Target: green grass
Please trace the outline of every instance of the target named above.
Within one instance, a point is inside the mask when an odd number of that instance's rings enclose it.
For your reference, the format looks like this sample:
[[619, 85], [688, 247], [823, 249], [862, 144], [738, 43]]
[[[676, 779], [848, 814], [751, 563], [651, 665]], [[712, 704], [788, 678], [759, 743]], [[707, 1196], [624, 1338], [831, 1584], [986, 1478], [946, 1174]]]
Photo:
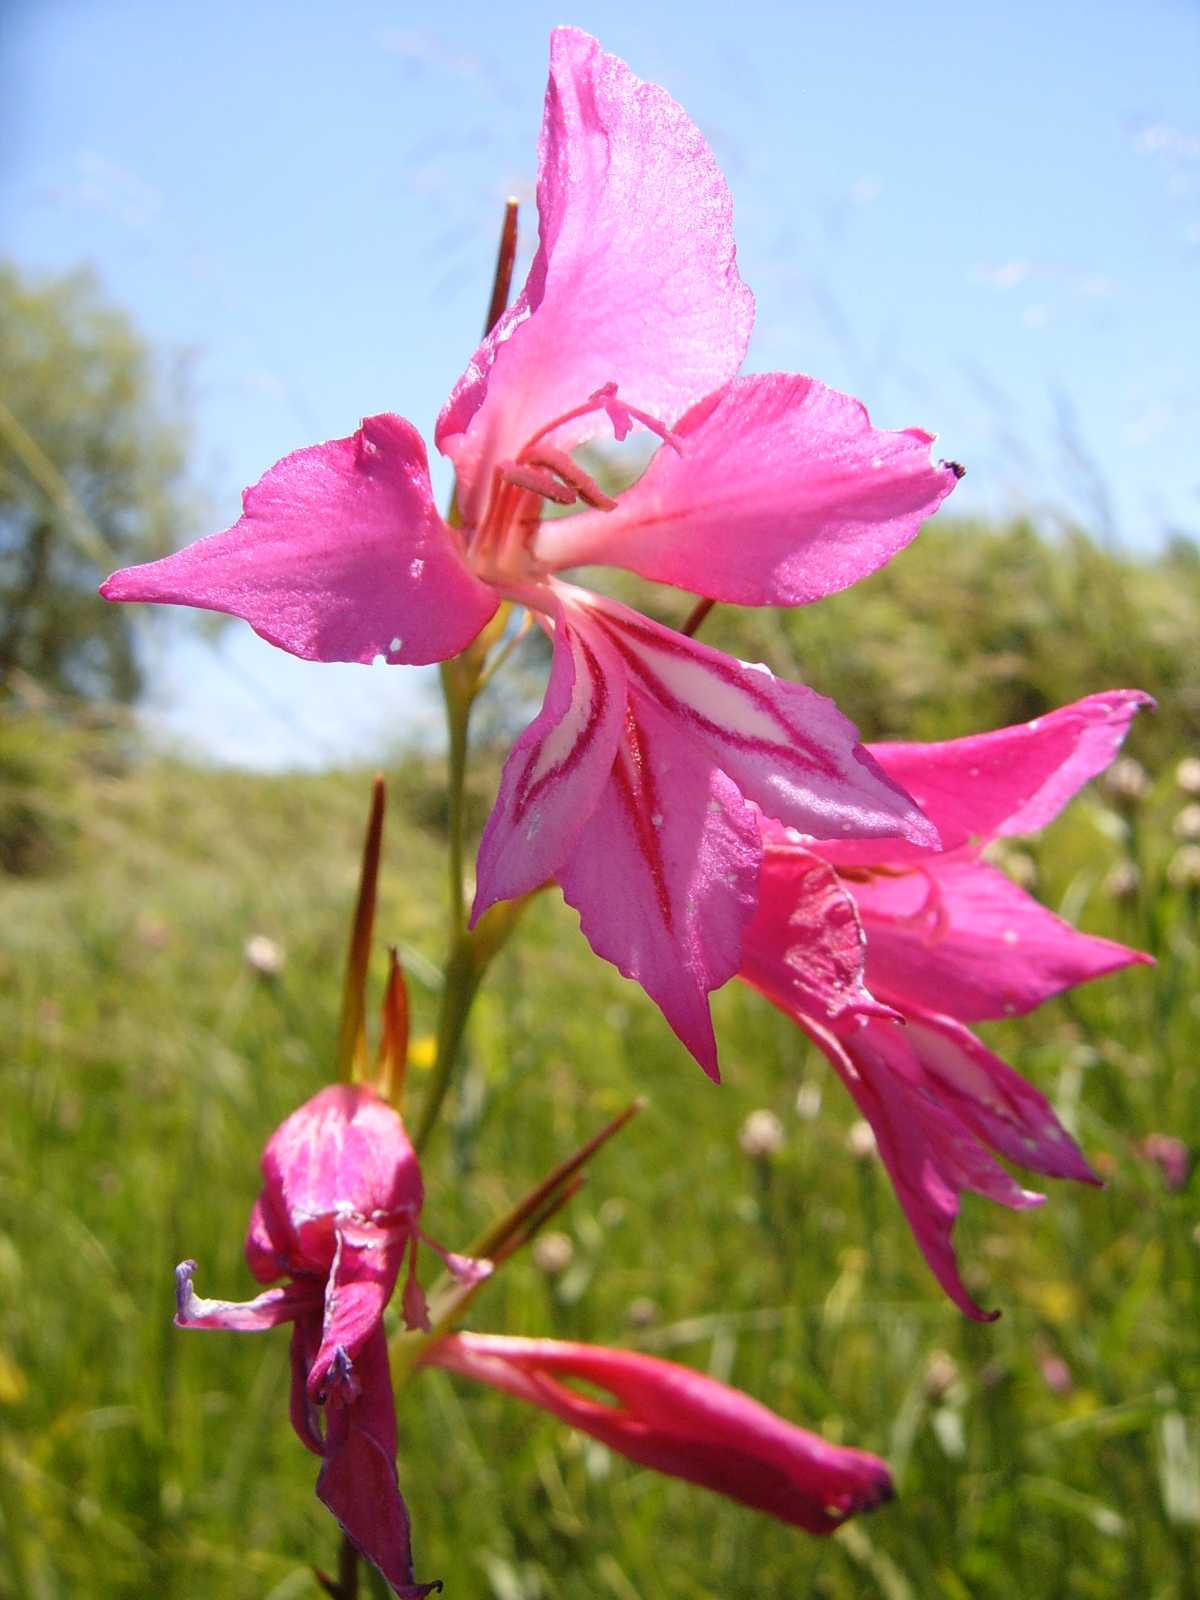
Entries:
[[[987, 1036], [1051, 1096], [1107, 1179], [1103, 1192], [1054, 1185], [1044, 1210], [1017, 1216], [969, 1199], [958, 1239], [974, 1290], [1005, 1314], [994, 1326], [968, 1324], [941, 1296], [911, 1240], [880, 1166], [847, 1150], [853, 1108], [822, 1059], [758, 996], [732, 985], [715, 1000], [726, 1084], [710, 1086], [642, 994], [592, 957], [558, 897], [542, 896], [488, 980], [473, 1023], [466, 1070], [425, 1166], [428, 1228], [458, 1247], [638, 1093], [650, 1105], [602, 1156], [560, 1224], [575, 1246], [571, 1267], [554, 1279], [518, 1256], [476, 1302], [474, 1326], [622, 1343], [671, 1356], [736, 1383], [792, 1419], [890, 1459], [900, 1499], [821, 1542], [687, 1486], [643, 1472], [510, 1400], [430, 1372], [401, 1399], [401, 1478], [412, 1514], [419, 1576], [442, 1576], [452, 1600], [684, 1600], [882, 1596], [886, 1600], [1172, 1600], [1200, 1593], [1199, 1180], [1172, 1194], [1136, 1146], [1149, 1131], [1172, 1131], [1200, 1150], [1197, 892], [1167, 883], [1179, 795], [1171, 776], [1195, 705], [1182, 692], [1144, 740], [1157, 779], [1131, 830], [1094, 791], [1030, 849], [1043, 898], [1090, 929], [1152, 948], [1160, 964], [1114, 976]], [[265, 1136], [330, 1074], [342, 958], [369, 789], [366, 774], [263, 778], [119, 759], [112, 735], [11, 718], [0, 730], [0, 841], [19, 835], [21, 875], [5, 879], [0, 948], [0, 1027], [6, 1045], [0, 1168], [0, 1596], [266, 1600], [317, 1594], [310, 1563], [335, 1564], [336, 1530], [313, 1496], [315, 1465], [287, 1426], [287, 1337], [181, 1333], [171, 1327], [173, 1264], [194, 1255], [201, 1294], [250, 1293], [240, 1249]], [[410, 763], [393, 784], [374, 975], [378, 994], [389, 940], [402, 947], [419, 1035], [433, 1028], [442, 912], [437, 764]], [[784, 1149], [766, 1173], [739, 1152], [736, 1133], [754, 1108], [773, 1108], [787, 1129]], [[283, 942], [288, 962], [276, 982], [250, 972], [242, 947], [257, 932]], [[1141, 892], [1120, 902], [1104, 892], [1106, 873], [1127, 853], [1141, 861]], [[1042, 1369], [1050, 1356], [1067, 1363], [1069, 1387], [1052, 1388]], [[796, 1114], [800, 1085], [820, 1089], [819, 1115]]]

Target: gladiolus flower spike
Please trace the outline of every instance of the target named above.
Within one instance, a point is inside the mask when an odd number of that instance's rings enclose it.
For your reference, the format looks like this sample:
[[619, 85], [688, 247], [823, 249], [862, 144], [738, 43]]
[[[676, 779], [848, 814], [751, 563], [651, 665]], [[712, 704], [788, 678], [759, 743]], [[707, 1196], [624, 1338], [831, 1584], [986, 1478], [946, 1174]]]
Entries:
[[[633, 1352], [569, 1342], [463, 1333], [433, 1343], [423, 1353], [423, 1361], [501, 1389], [541, 1408], [639, 1464], [704, 1487], [815, 1534], [829, 1534], [851, 1515], [873, 1509], [893, 1497], [892, 1481], [886, 1463], [871, 1454], [829, 1443], [781, 1418], [750, 1397], [707, 1376], [671, 1362]], [[572, 1387], [572, 1379], [601, 1389], [612, 1401], [601, 1401]]]
[[408, 1272], [401, 1303], [409, 1327], [429, 1327], [416, 1274], [417, 1239], [430, 1243], [460, 1282], [479, 1281], [491, 1265], [442, 1252], [418, 1228], [424, 1192], [417, 1160], [398, 1113], [366, 1086], [340, 1084], [325, 1088], [285, 1120], [266, 1145], [262, 1162], [264, 1184], [252, 1214], [245, 1245], [249, 1269], [260, 1283], [289, 1280], [244, 1303], [201, 1299], [193, 1289], [194, 1261], [177, 1268], [177, 1326], [253, 1332], [292, 1322], [291, 1421], [302, 1443], [322, 1459], [316, 1491], [354, 1545], [377, 1566], [401, 1600], [418, 1600], [442, 1585], [413, 1581], [408, 1515], [399, 1490], [395, 1463], [397, 1436], [383, 1315], [407, 1256]]
[[[556, 878], [594, 950], [643, 986], [708, 1073], [718, 1074], [707, 994], [738, 971], [743, 928], [754, 911], [763, 850], [755, 810], [816, 838], [872, 837], [936, 844], [933, 829], [829, 700], [701, 645], [558, 576], [579, 564], [608, 564], [718, 600], [750, 605], [799, 605], [854, 584], [903, 548], [955, 484], [956, 469], [930, 461], [930, 434], [874, 429], [860, 403], [802, 375], [738, 376], [753, 324], [753, 298], [737, 273], [728, 189], [703, 138], [678, 105], [574, 28], [554, 31], [538, 171], [539, 246], [523, 291], [480, 345], [441, 413], [434, 439], [456, 468], [459, 526], [450, 527], [435, 510], [423, 443], [410, 423], [390, 413], [366, 419], [357, 434], [290, 454], [248, 492], [237, 524], [161, 561], [116, 573], [102, 588], [108, 599], [193, 605], [241, 616], [270, 643], [309, 660], [419, 664], [450, 659], [471, 643], [504, 600], [527, 607], [554, 642], [545, 703], [510, 755], [479, 853], [474, 916]], [[660, 443], [641, 481], [614, 501], [570, 453], [607, 429], [620, 441], [636, 428]], [[582, 505], [577, 515], [542, 522], [544, 505]]]
[[875, 745], [871, 751], [886, 771], [911, 791], [942, 833], [944, 852], [922, 855], [899, 840], [822, 843], [764, 824], [765, 857], [758, 913], [746, 933], [741, 976], [796, 1021], [830, 1059], [870, 1125], [913, 1232], [940, 1285], [967, 1316], [990, 1321], [961, 1281], [951, 1240], [962, 1191], [971, 1190], [1014, 1209], [1040, 1205], [1045, 1198], [1018, 1185], [991, 1152], [1048, 1176], [1099, 1182], [1044, 1096], [983, 1045], [966, 1024], [1023, 1014], [1066, 988], [1151, 958], [1105, 939], [1080, 934], [980, 857], [988, 841], [1039, 829], [1113, 759], [1137, 710], [1154, 702], [1138, 691], [1114, 691], [1085, 698], [1029, 723], [944, 743]]

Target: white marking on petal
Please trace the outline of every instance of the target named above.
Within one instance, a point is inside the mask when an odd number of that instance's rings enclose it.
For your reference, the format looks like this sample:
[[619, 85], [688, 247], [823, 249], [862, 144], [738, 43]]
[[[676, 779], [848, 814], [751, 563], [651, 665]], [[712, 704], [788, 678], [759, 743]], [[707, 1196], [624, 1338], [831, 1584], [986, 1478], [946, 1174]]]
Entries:
[[668, 694], [683, 705], [690, 707], [728, 731], [743, 738], [779, 744], [784, 742], [785, 735], [777, 720], [758, 705], [745, 689], [729, 681], [692, 658], [660, 651], [639, 638], [635, 646], [638, 655], [645, 659]]
[[565, 715], [543, 739], [536, 762], [525, 780], [527, 789], [533, 787], [546, 773], [555, 769], [565, 761], [589, 724], [595, 692], [595, 686], [587, 670], [585, 659], [574, 635], [568, 633], [568, 645], [571, 651], [574, 673], [574, 685], [570, 705]]

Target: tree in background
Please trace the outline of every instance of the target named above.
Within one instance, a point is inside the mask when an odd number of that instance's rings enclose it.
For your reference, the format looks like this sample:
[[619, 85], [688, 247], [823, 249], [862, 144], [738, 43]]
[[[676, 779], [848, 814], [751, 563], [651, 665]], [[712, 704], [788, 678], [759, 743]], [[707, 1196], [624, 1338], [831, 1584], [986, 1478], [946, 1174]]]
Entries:
[[178, 390], [166, 381], [126, 314], [107, 304], [92, 273], [84, 270], [38, 280], [0, 263], [0, 619], [0, 691], [9, 687], [15, 672], [26, 673], [47, 689], [75, 696], [130, 702], [141, 689], [132, 614], [97, 602], [96, 583], [114, 566], [163, 554], [188, 532], [184, 477], [187, 437]]

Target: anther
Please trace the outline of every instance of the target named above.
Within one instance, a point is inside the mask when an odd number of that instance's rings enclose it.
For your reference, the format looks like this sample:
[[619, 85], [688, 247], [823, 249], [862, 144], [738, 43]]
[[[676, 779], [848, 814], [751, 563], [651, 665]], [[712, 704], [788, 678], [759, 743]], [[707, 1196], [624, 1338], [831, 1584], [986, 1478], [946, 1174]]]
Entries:
[[589, 396], [589, 402], [600, 406], [604, 409], [612, 426], [616, 440], [621, 443], [628, 435], [635, 419], [675, 450], [677, 454], [682, 455], [682, 447], [676, 435], [652, 415], [628, 404], [618, 398], [618, 385], [614, 382], [609, 382]]

